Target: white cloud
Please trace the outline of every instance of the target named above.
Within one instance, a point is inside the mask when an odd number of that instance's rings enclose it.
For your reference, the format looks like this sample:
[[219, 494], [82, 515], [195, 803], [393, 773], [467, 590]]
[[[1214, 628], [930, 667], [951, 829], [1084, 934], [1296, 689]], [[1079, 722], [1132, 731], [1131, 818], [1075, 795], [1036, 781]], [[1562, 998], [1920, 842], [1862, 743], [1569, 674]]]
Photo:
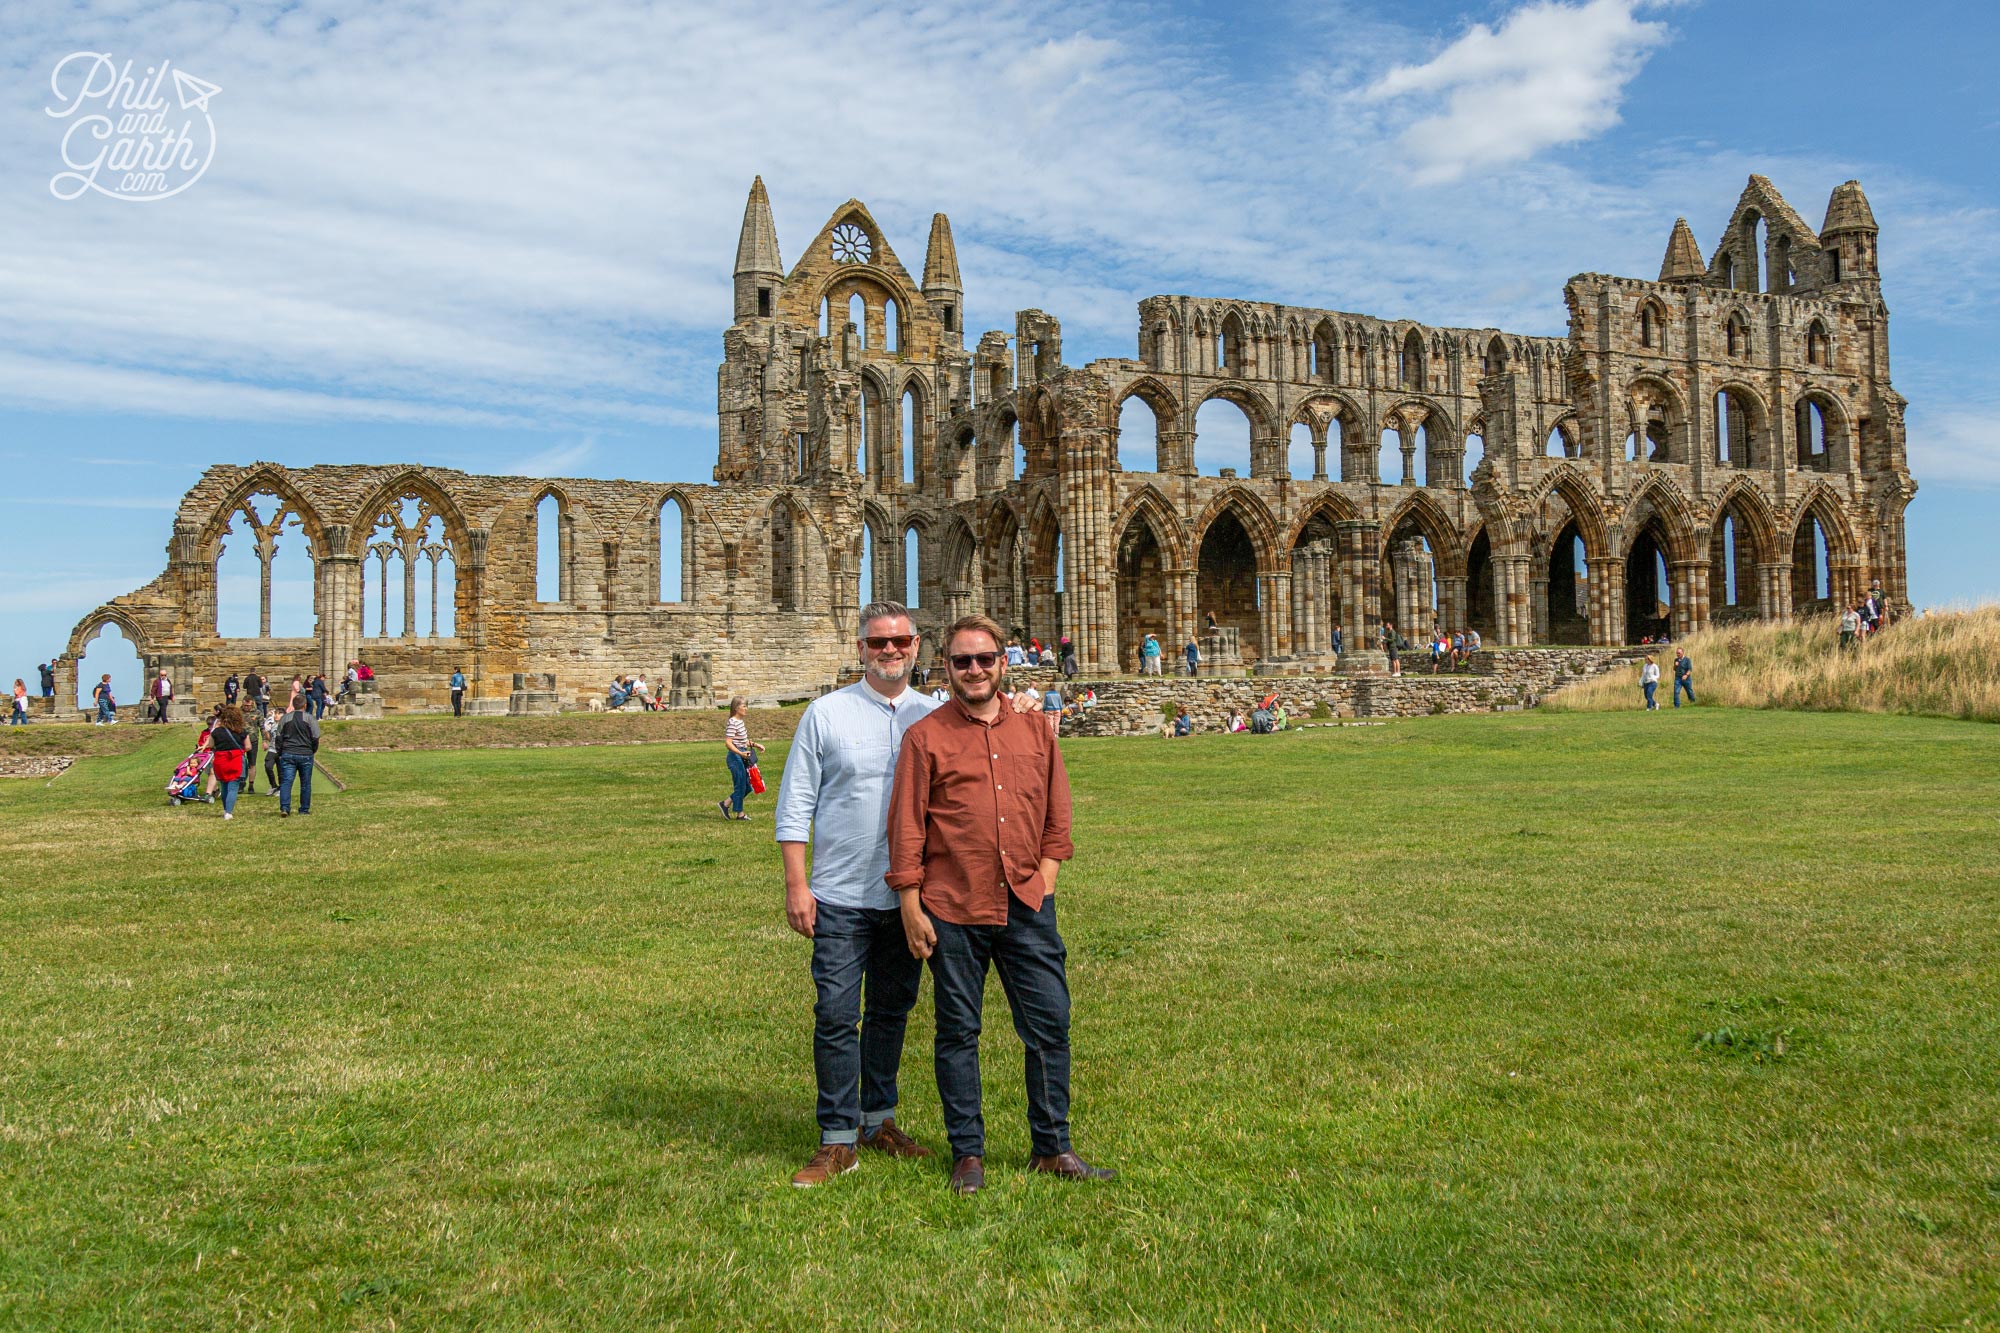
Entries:
[[1402, 131], [1401, 144], [1417, 160], [1416, 181], [1428, 183], [1452, 182], [1471, 169], [1525, 160], [1544, 149], [1594, 136], [1616, 125], [1623, 91], [1668, 34], [1665, 24], [1643, 21], [1635, 15], [1643, 0], [1591, 0], [1579, 6], [1543, 0], [1514, 11], [1497, 29], [1478, 23], [1425, 64], [1394, 67], [1364, 94], [1371, 101], [1444, 99], [1442, 109], [1421, 117]]
[[1951, 403], [1932, 411], [1913, 406], [1908, 434], [1911, 472], [1923, 483], [1970, 486], [1985, 489], [2000, 488], [2000, 401], [1983, 404]]
[[597, 441], [591, 437], [569, 443], [555, 445], [517, 459], [505, 466], [501, 471], [506, 475], [542, 478], [586, 475], [585, 466], [597, 453]]

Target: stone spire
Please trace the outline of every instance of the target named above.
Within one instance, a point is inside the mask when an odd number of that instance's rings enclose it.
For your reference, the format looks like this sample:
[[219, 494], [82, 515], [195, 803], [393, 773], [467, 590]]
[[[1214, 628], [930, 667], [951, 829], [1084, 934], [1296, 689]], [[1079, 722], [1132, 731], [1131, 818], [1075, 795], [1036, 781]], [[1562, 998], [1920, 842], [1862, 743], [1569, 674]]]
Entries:
[[963, 312], [963, 294], [958, 262], [949, 221], [945, 213], [939, 212], [933, 216], [925, 260], [922, 290], [947, 333], [951, 335], [955, 343], [962, 346]]
[[759, 175], [753, 181], [744, 212], [735, 265], [735, 318], [739, 320], [772, 315], [778, 287], [783, 282], [783, 270], [769, 198]]
[[1831, 195], [1821, 232], [1822, 237], [1844, 232], [1857, 231], [1875, 232], [1879, 230], [1868, 201], [1858, 181], [1849, 180], [1835, 188]]
[[1686, 219], [1682, 217], [1676, 219], [1665, 253], [1658, 281], [1662, 283], [1681, 283], [1699, 281], [1706, 275], [1706, 266], [1693, 233]]

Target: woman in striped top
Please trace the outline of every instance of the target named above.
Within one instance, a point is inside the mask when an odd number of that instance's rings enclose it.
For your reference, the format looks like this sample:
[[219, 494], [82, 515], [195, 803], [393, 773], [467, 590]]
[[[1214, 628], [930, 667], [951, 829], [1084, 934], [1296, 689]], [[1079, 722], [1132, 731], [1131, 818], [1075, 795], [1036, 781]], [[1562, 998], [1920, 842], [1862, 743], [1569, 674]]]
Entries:
[[743, 813], [743, 800], [751, 791], [749, 770], [756, 762], [757, 753], [766, 747], [749, 739], [746, 721], [747, 699], [740, 695], [731, 699], [725, 733], [726, 759], [732, 782], [732, 795], [717, 804], [726, 818], [739, 820], [749, 817]]

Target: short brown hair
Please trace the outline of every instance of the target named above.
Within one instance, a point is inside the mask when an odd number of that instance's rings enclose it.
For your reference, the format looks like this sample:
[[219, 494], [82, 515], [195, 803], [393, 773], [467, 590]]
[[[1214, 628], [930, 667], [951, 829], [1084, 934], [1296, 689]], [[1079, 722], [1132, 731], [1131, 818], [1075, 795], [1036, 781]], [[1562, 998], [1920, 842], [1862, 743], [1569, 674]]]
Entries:
[[240, 706], [225, 703], [221, 708], [217, 719], [221, 726], [233, 732], [242, 733], [247, 730], [246, 720]]
[[983, 632], [991, 637], [996, 649], [1000, 648], [1006, 642], [999, 624], [986, 614], [975, 613], [961, 617], [950, 624], [944, 632], [941, 641], [942, 652], [949, 654], [955, 637], [961, 632]]

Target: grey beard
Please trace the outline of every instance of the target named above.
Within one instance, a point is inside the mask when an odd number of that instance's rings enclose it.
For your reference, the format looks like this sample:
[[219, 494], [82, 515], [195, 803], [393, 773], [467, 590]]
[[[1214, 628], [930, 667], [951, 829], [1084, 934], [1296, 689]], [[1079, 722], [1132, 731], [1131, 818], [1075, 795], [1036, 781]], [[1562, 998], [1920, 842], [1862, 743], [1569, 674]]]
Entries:
[[878, 680], [889, 682], [906, 680], [913, 665], [912, 660], [906, 658], [903, 662], [892, 667], [878, 663], [867, 666], [864, 670], [865, 675]]

